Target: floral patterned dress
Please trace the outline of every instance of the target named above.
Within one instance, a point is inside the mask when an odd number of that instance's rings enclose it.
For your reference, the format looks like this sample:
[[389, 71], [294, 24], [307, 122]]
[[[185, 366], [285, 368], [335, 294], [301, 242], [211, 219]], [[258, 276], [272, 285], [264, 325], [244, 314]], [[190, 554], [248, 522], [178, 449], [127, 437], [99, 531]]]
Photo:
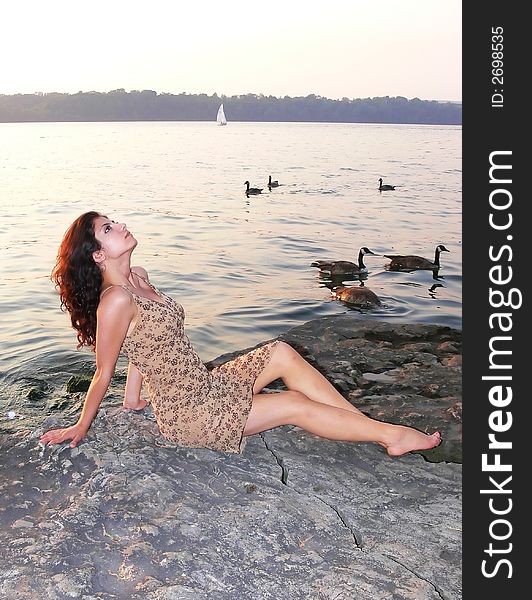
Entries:
[[272, 350], [276, 342], [269, 343], [209, 371], [193, 348], [184, 330], [185, 312], [180, 304], [150, 284], [161, 300], [157, 301], [136, 294], [124, 286], [131, 293], [138, 307], [139, 315], [134, 328], [126, 337], [121, 350], [143, 375], [149, 393], [149, 397], [160, 432], [167, 439], [181, 446], [210, 448], [215, 450], [237, 453], [243, 451], [246, 439], [242, 435], [251, 408], [254, 382], [271, 358]]

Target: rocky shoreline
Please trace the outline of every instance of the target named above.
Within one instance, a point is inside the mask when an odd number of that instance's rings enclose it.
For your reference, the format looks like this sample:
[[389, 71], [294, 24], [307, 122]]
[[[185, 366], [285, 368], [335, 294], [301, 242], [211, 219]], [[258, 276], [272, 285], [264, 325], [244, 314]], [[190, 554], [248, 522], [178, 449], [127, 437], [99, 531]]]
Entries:
[[[21, 431], [1, 437], [3, 460], [0, 483], [2, 496], [1, 519], [0, 595], [15, 599], [139, 599], [167, 600], [294, 599], [433, 599], [459, 600], [461, 592], [461, 332], [447, 327], [362, 321], [346, 314], [312, 321], [280, 335], [322, 371], [347, 398], [369, 415], [428, 431], [441, 430], [444, 442], [438, 449], [391, 459], [379, 445], [329, 442], [292, 427], [282, 427], [251, 437], [242, 456], [201, 449], [181, 449], [160, 438], [150, 408], [135, 414], [115, 406], [101, 409], [85, 441], [78, 446], [43, 447], [37, 440], [44, 429], [66, 423], [64, 418], [50, 417], [34, 432]], [[233, 355], [223, 355], [208, 366], [227, 361]]]

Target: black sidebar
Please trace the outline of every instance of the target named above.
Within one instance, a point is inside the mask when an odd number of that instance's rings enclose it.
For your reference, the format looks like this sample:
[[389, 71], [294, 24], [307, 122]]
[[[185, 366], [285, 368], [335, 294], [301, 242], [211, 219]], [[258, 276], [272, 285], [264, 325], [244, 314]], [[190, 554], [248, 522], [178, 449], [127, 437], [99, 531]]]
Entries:
[[532, 32], [521, 2], [488, 1], [463, 4], [463, 259], [464, 302], [463, 307], [464, 372], [463, 422], [464, 426], [463, 503], [463, 598], [467, 600], [511, 599], [529, 597], [532, 568], [528, 563], [532, 541], [529, 535], [532, 509], [531, 494], [524, 491], [532, 472], [529, 455], [532, 433], [529, 412], [532, 396], [530, 385], [524, 386], [530, 354], [529, 297], [525, 289], [532, 275], [532, 234], [528, 220], [531, 191], [524, 191], [528, 179], [532, 182], [530, 104], [528, 98]]

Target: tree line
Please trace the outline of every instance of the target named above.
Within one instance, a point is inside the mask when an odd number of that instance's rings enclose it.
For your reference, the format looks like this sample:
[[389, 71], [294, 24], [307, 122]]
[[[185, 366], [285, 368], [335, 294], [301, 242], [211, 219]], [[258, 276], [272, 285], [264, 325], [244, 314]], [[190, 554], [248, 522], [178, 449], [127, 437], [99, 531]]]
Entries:
[[0, 122], [113, 121], [214, 121], [219, 105], [223, 102], [227, 121], [308, 122], [440, 124], [461, 125], [463, 107], [458, 103], [410, 99], [401, 96], [335, 100], [312, 94], [304, 97], [280, 97], [251, 94], [231, 96], [181, 93], [181, 94], [160, 93], [150, 90], [126, 92], [123, 88], [107, 92], [49, 93], [0, 95]]

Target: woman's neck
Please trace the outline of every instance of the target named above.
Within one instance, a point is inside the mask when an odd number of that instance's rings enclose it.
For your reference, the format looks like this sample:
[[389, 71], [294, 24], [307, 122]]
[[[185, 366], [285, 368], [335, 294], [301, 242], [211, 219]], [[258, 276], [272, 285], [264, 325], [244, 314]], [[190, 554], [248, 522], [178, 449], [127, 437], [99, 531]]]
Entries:
[[120, 265], [106, 265], [103, 271], [103, 276], [102, 287], [108, 287], [112, 285], [125, 285], [129, 287], [137, 287], [138, 283], [137, 276], [132, 269], [129, 261]]

